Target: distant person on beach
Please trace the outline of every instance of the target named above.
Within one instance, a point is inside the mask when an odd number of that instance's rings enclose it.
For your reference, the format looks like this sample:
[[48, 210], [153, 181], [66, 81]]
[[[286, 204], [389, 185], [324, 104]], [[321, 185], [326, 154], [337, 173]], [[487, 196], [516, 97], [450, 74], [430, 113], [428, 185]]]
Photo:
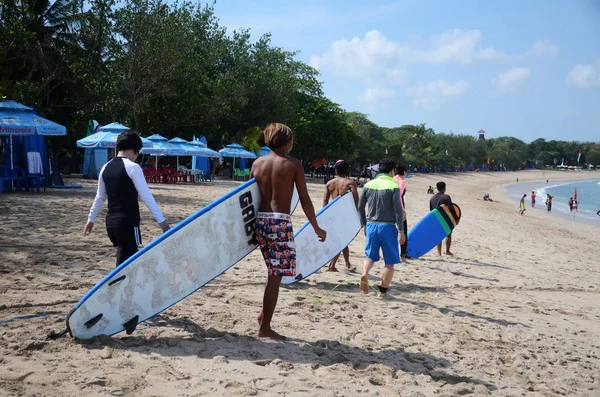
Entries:
[[532, 191], [531, 196], [531, 203], [533, 209], [535, 206], [536, 196], [535, 191]]
[[[286, 339], [271, 328], [271, 322], [277, 302], [281, 280], [283, 276], [296, 276], [296, 258], [295, 245], [290, 213], [290, 206], [295, 184], [297, 188], [302, 208], [320, 241], [325, 241], [327, 233], [319, 227], [312, 202], [308, 193], [303, 166], [300, 161], [287, 155], [293, 147], [293, 138], [291, 128], [279, 123], [270, 123], [264, 131], [264, 139], [266, 144], [271, 150], [270, 154], [258, 158], [252, 165], [251, 176], [255, 178], [259, 188], [261, 203], [256, 217], [255, 228], [256, 237], [268, 271], [268, 277], [263, 300], [263, 306], [258, 318], [259, 328], [258, 337], [266, 337], [274, 339]], [[282, 255], [288, 259], [282, 260]]]
[[[406, 183], [405, 178], [408, 173], [408, 168], [404, 165], [401, 164], [396, 167], [396, 174], [394, 177], [400, 188], [401, 203], [403, 212], [403, 228], [405, 233], [408, 234], [407, 221], [405, 201], [404, 199], [406, 192]], [[407, 251], [407, 240], [401, 246], [401, 258], [408, 258], [406, 253]]]
[[434, 194], [434, 191], [432, 186], [430, 185], [427, 191], [427, 194]]
[[569, 208], [570, 208], [570, 212], [573, 212], [574, 201], [572, 197], [571, 197], [568, 202]]
[[[323, 202], [323, 208], [328, 204], [330, 199], [334, 199], [339, 196], [342, 196], [350, 191], [353, 195], [356, 208], [358, 208], [358, 201], [359, 201], [357, 184], [354, 180], [347, 177], [349, 168], [348, 164], [344, 160], [340, 160], [334, 164], [335, 172], [335, 177], [326, 184], [325, 195]], [[342, 252], [345, 262], [347, 270], [356, 270], [350, 265], [349, 250], [347, 246]], [[336, 264], [340, 254], [338, 254], [333, 258], [328, 267], [327, 271], [337, 272]]]
[[573, 204], [573, 208], [572, 209], [576, 212], [578, 212], [578, 200], [574, 200]]
[[527, 195], [525, 194], [524, 194], [520, 201], [520, 208], [519, 213], [522, 217], [523, 216], [525, 211], [526, 211], [525, 200], [525, 199]]
[[547, 194], [546, 204], [548, 213], [549, 212], [551, 212], [552, 206], [552, 202], [553, 196], [552, 196], [549, 194]]
[[484, 201], [493, 202], [497, 202], [491, 198], [489, 194], [490, 193], [486, 193], [487, 194], [484, 194], [483, 199]]
[[125, 131], [118, 136], [116, 149], [118, 155], [103, 166], [98, 177], [98, 186], [96, 195], [88, 216], [88, 221], [84, 228], [84, 236], [91, 233], [98, 214], [105, 200], [108, 199], [108, 210], [105, 223], [108, 236], [117, 251], [116, 267], [117, 267], [137, 252], [142, 243], [139, 227], [140, 223], [140, 217], [138, 197], [142, 199], [164, 232], [169, 229], [169, 225], [165, 219], [148, 187], [141, 167], [135, 161], [142, 147], [142, 140], [138, 135], [130, 131]]
[[[457, 220], [458, 218], [454, 212], [454, 207], [450, 196], [445, 194], [446, 190], [446, 186], [445, 182], [441, 181], [436, 184], [438, 192], [430, 199], [430, 211], [442, 205], [442, 204], [446, 204], [448, 208], [452, 213]], [[451, 256], [454, 254], [450, 251], [452, 239], [452, 232], [446, 238], [446, 249], [445, 254]], [[438, 255], [441, 256], [442, 254], [442, 241], [437, 246]]]
[[[394, 272], [394, 265], [401, 263], [399, 245], [404, 244], [406, 239], [403, 221], [404, 217], [401, 202], [400, 188], [393, 177], [396, 166], [395, 161], [388, 159], [381, 159], [379, 166], [379, 173], [375, 179], [367, 183], [361, 193], [359, 200], [359, 211], [366, 237], [365, 258], [363, 262], [363, 270], [360, 281], [360, 288], [363, 293], [369, 293], [368, 275], [375, 262], [380, 260], [380, 250], [382, 250], [385, 264], [380, 283], [376, 287], [380, 296], [385, 296], [392, 280]], [[365, 210], [368, 204], [368, 212]]]

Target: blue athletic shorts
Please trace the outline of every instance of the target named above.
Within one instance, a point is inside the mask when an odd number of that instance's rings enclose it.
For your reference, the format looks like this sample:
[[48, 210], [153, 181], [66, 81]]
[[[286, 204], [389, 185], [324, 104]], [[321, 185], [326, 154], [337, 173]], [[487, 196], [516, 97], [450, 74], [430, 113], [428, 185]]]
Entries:
[[380, 248], [382, 252], [384, 259], [386, 265], [392, 265], [401, 263], [398, 236], [398, 230], [394, 224], [375, 224], [367, 223], [366, 228], [366, 244], [365, 253], [366, 257], [376, 262], [380, 260]]

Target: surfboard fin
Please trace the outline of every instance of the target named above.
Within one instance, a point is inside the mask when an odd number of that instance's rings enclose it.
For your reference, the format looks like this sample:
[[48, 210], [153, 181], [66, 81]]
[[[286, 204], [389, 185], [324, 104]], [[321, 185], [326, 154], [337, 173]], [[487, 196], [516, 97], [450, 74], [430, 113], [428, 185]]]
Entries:
[[295, 278], [295, 280], [300, 281], [303, 279], [303, 275], [302, 274], [298, 274]]
[[100, 314], [98, 315], [84, 323], [84, 326], [89, 329], [90, 328], [96, 324], [103, 316], [103, 314]]
[[110, 281], [108, 285], [111, 286], [117, 283], [118, 283], [126, 278], [126, 276], [124, 275], [114, 280]]
[[128, 335], [132, 334], [135, 330], [138, 323], [139, 317], [137, 314], [136, 316], [135, 316], [123, 324], [123, 328], [124, 327], [127, 334]]

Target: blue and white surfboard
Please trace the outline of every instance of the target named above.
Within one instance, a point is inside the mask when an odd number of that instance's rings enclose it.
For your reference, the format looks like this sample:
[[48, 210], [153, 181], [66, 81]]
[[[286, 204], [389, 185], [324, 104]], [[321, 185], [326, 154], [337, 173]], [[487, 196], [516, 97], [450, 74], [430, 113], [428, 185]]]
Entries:
[[[78, 303], [67, 319], [68, 330], [73, 337], [87, 339], [100, 335], [113, 335], [122, 331], [133, 332], [137, 324], [161, 312], [185, 298], [220, 275], [246, 256], [258, 246], [254, 236], [254, 223], [260, 202], [260, 191], [254, 178], [245, 183], [190, 216], [154, 240], [110, 273], [91, 289]], [[295, 188], [291, 205], [292, 211], [296, 208], [299, 198]]]

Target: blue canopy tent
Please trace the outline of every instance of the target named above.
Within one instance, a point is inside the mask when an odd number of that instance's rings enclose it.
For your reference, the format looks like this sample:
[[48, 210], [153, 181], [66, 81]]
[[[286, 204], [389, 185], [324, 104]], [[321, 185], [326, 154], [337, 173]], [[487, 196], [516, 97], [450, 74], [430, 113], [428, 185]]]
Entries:
[[40, 153], [42, 171], [43, 175], [49, 176], [49, 164], [44, 137], [47, 136], [62, 136], [66, 135], [66, 128], [63, 126], [51, 121], [37, 115], [34, 108], [26, 106], [11, 100], [0, 102], [0, 135], [8, 135], [3, 144], [3, 163], [10, 162], [11, 173], [14, 168], [15, 158], [17, 158], [17, 163], [25, 165], [28, 152], [36, 152]]
[[246, 150], [240, 145], [236, 143], [233, 143], [218, 151], [222, 157], [232, 157], [233, 159], [230, 172], [233, 176], [233, 171], [235, 167], [235, 158], [246, 159], [254, 159], [257, 157], [256, 154]]

